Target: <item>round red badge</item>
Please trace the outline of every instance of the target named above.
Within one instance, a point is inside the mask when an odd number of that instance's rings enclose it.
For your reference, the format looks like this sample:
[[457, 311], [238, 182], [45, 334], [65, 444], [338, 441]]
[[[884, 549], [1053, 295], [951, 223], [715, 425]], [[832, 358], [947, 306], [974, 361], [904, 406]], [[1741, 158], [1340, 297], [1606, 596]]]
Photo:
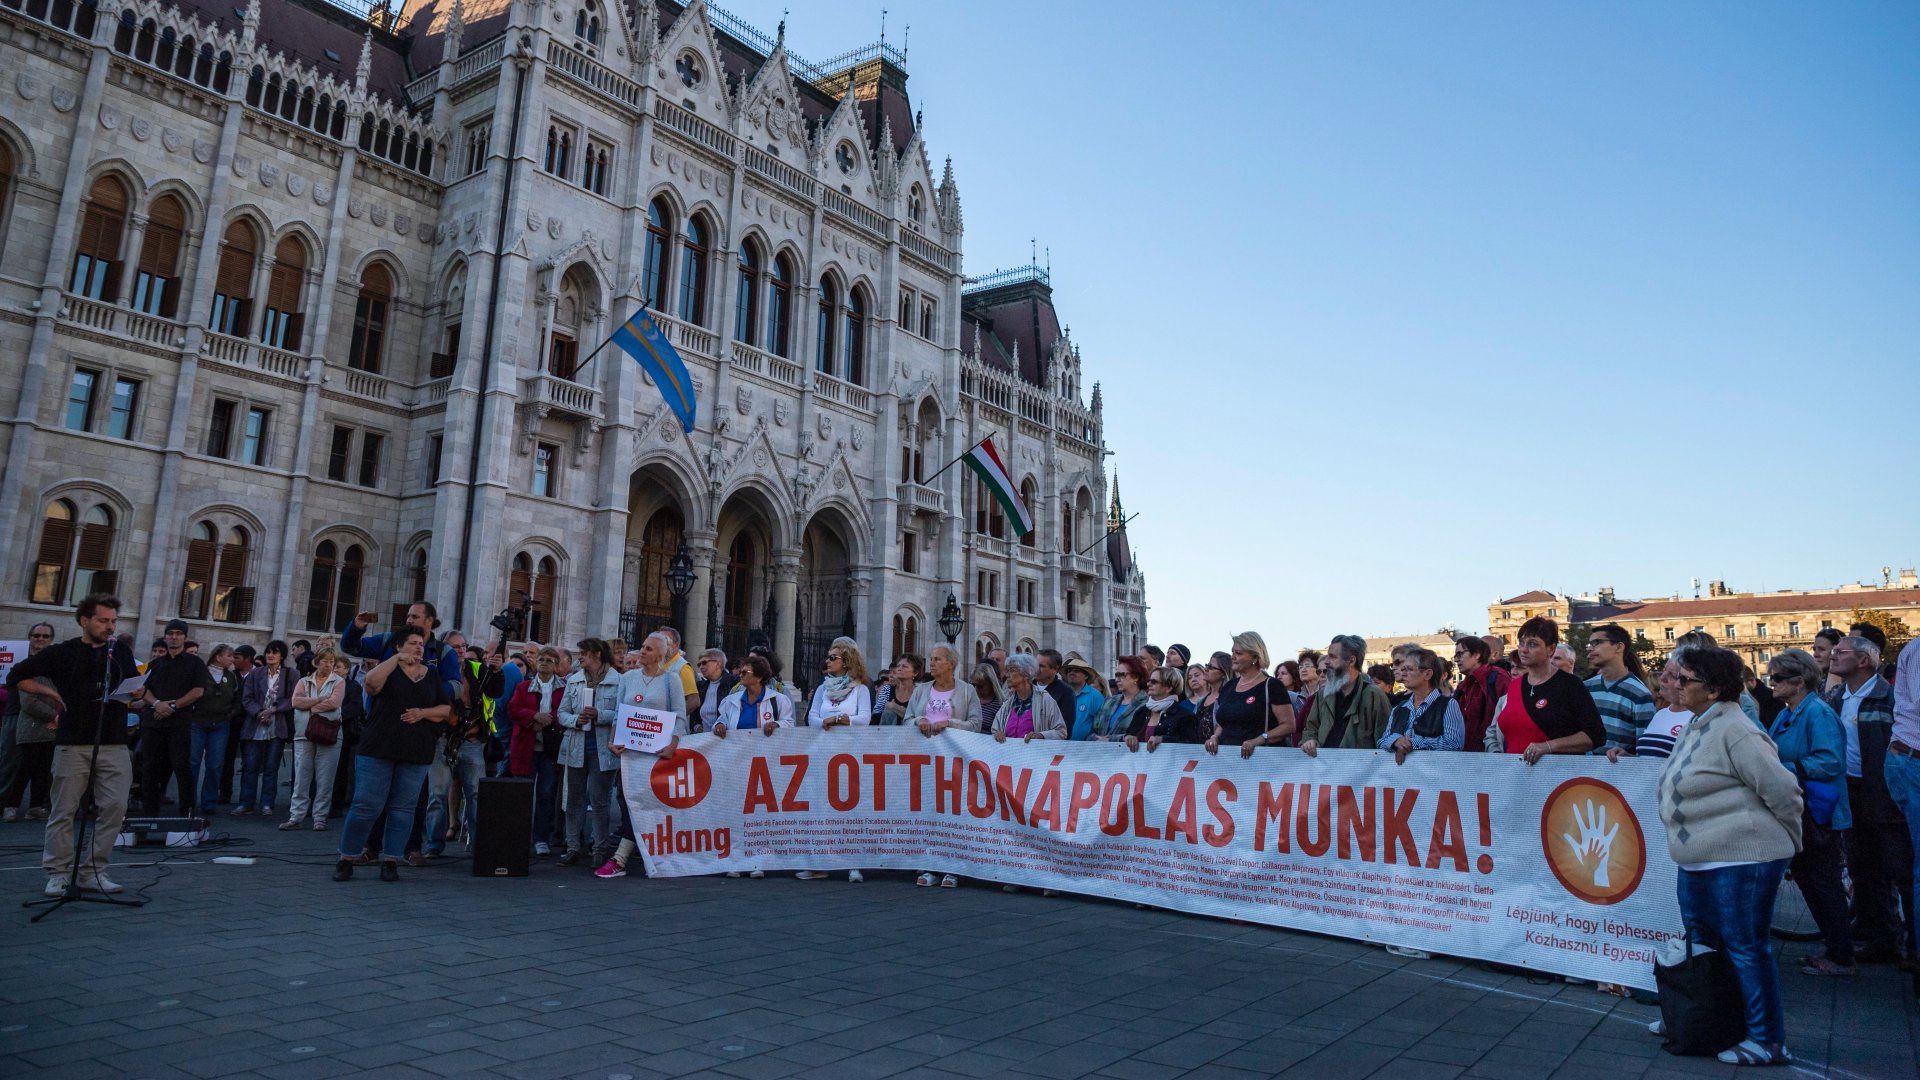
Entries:
[[1254, 696], [1248, 696], [1245, 703], [1249, 706], [1254, 705], [1256, 700]]
[[1544, 698], [1540, 698], [1535, 700], [1534, 707], [1537, 710], [1544, 710], [1547, 706], [1547, 700]]

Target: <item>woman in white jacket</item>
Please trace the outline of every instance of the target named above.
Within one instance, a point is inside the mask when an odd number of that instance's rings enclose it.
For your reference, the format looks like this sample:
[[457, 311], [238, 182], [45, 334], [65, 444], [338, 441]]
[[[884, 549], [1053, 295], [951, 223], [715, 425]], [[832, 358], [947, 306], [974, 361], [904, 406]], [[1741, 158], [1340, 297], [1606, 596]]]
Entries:
[[836, 638], [826, 654], [823, 679], [815, 692], [807, 715], [813, 725], [825, 729], [855, 725], [866, 726], [871, 724], [873, 707], [864, 658], [856, 643], [849, 638]]
[[[931, 739], [949, 730], [977, 733], [980, 727], [980, 708], [977, 695], [970, 683], [957, 679], [958, 653], [949, 645], [937, 645], [929, 655], [930, 681], [917, 684], [907, 707], [905, 724]], [[960, 880], [952, 873], [942, 873], [937, 882], [943, 888], [957, 888]], [[931, 888], [936, 880], [934, 871], [924, 871], [917, 876], [916, 885]]]
[[[299, 828], [311, 809], [313, 830], [326, 830], [341, 749], [338, 731], [347, 680], [339, 671], [339, 655], [331, 648], [321, 650], [314, 659], [313, 673], [300, 680], [293, 692], [294, 775], [290, 819], [279, 827], [285, 831]], [[334, 721], [336, 734], [333, 740], [323, 744], [307, 738], [310, 720], [316, 715]]]

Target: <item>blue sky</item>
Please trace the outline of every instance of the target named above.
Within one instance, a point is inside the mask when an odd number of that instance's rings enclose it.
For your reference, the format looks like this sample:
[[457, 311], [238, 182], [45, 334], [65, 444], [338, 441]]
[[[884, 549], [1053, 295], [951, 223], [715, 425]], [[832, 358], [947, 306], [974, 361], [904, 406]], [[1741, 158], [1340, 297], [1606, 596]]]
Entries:
[[[1050, 249], [1056, 304], [1105, 390], [1107, 431], [1149, 587], [1151, 639], [1220, 648], [1235, 629], [1258, 629], [1278, 652], [1344, 632], [1425, 632], [1447, 623], [1480, 630], [1489, 601], [1536, 587], [1642, 596], [1684, 591], [1695, 575], [1745, 589], [1828, 586], [1920, 561], [1920, 502], [1912, 482], [1920, 401], [1920, 6], [1884, 4], [1216, 4], [910, 3], [887, 2], [890, 41], [911, 24], [909, 80], [936, 162], [951, 154], [963, 195], [969, 273], [1025, 262], [1031, 236]], [[787, 17], [790, 46], [821, 59], [878, 37], [881, 3], [808, 3]], [[771, 33], [782, 6], [736, 0], [728, 9]]]

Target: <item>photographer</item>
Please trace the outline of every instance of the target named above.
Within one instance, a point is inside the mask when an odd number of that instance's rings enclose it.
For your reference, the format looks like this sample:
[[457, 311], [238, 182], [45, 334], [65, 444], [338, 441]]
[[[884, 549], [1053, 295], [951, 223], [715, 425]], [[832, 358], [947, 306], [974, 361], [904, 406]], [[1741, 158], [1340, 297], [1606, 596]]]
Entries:
[[[408, 609], [402, 630], [409, 627], [419, 630], [423, 638], [422, 661], [438, 674], [445, 700], [451, 702], [459, 696], [462, 684], [459, 655], [433, 636], [433, 631], [440, 626], [435, 607], [427, 601], [414, 602]], [[400, 631], [368, 636], [365, 631], [377, 621], [374, 611], [359, 612], [340, 637], [339, 651], [348, 656], [383, 661], [395, 656]]]

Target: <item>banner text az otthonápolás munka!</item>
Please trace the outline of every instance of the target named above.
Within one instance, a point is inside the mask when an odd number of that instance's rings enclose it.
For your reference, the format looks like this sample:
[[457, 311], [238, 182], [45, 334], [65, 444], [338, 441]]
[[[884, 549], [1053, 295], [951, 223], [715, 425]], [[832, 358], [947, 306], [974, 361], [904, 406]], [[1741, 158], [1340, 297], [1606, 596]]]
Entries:
[[1662, 761], [1555, 755], [1530, 768], [1514, 755], [1416, 752], [1401, 766], [1386, 752], [1264, 749], [1244, 761], [1232, 747], [1210, 756], [1201, 747], [1166, 745], [1151, 753], [1111, 743], [996, 742], [988, 735], [950, 731], [928, 739], [909, 727], [857, 727], [687, 736], [672, 760], [628, 753], [621, 764], [634, 827], [649, 876], [684, 876], [755, 870], [897, 869], [1048, 888], [1498, 962], [1650, 989], [1652, 953], [1680, 931], [1672, 865], [1658, 816], [1655, 785]]

